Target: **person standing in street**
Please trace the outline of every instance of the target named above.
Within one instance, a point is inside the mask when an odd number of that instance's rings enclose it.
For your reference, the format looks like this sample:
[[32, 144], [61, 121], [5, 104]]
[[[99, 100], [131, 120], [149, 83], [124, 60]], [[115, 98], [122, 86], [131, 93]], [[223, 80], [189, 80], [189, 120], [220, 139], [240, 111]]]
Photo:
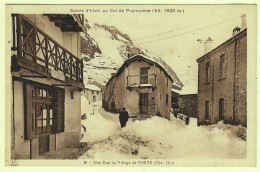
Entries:
[[128, 112], [127, 112], [125, 107], [123, 107], [121, 113], [120, 111], [119, 119], [121, 127], [121, 128], [125, 127], [127, 122], [129, 118]]

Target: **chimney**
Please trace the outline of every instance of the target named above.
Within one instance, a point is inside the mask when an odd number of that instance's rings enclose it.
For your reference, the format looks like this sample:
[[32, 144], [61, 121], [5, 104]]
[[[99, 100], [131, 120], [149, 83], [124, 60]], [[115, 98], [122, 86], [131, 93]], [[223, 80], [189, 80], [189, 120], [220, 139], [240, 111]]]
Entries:
[[205, 54], [211, 51], [212, 49], [213, 40], [209, 37], [208, 38], [204, 43], [204, 52]]
[[233, 30], [232, 36], [234, 36], [240, 32], [241, 28], [240, 29], [237, 25]]
[[246, 14], [241, 14], [241, 31], [245, 29], [246, 27]]

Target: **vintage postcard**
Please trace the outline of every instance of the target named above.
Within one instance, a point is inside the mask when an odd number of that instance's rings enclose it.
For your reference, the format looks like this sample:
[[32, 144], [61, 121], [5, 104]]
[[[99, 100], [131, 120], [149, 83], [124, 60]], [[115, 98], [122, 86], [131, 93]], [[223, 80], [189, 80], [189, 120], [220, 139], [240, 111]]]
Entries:
[[119, 167], [256, 167], [256, 162], [256, 4], [195, 4], [191, 5], [171, 4], [66, 4], [61, 5], [47, 4], [5, 4], [5, 11], [5, 67], [6, 101], [5, 112], [5, 166], [52, 166]]

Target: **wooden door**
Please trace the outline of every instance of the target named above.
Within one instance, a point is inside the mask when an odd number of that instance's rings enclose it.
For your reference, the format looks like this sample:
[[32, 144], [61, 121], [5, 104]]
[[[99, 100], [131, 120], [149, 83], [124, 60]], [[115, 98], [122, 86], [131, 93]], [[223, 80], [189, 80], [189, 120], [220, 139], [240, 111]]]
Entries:
[[224, 99], [222, 98], [220, 99], [219, 100], [219, 120], [224, 120]]
[[48, 152], [49, 150], [49, 135], [45, 136], [39, 137], [39, 154], [41, 154], [45, 152]]
[[146, 67], [142, 68], [140, 68], [140, 84], [147, 84], [148, 82], [148, 68]]
[[140, 105], [140, 113], [143, 114], [147, 114], [148, 112], [148, 93], [140, 93], [140, 101], [139, 99]]

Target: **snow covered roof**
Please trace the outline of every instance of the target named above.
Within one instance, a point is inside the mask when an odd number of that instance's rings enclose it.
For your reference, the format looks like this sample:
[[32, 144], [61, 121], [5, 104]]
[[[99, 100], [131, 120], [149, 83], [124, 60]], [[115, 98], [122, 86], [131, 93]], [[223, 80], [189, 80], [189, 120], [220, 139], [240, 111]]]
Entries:
[[179, 86], [180, 88], [180, 89], [184, 86], [182, 82], [179, 79], [176, 74], [171, 67], [164, 62], [160, 57], [157, 57], [151, 54], [147, 53], [145, 54], [138, 54], [126, 60], [127, 61], [131, 59], [139, 56], [140, 58], [140, 56], [144, 58], [152, 61], [157, 64], [164, 69], [166, 73], [170, 76], [173, 81], [173, 85]]
[[100, 91], [101, 91], [101, 89], [95, 85], [91, 84], [85, 84], [85, 88], [89, 90]]
[[172, 88], [173, 86], [176, 89], [181, 90], [184, 85], [183, 84], [179, 79], [176, 74], [171, 68], [171, 67], [166, 64], [161, 58], [149, 54], [149, 56], [148, 57], [148, 53], [144, 54], [139, 54], [135, 55], [132, 57], [125, 60], [125, 61], [119, 69], [116, 74], [111, 77], [107, 83], [108, 84], [112, 79], [113, 78], [118, 75], [122, 72], [126, 64], [134, 60], [136, 59], [134, 58], [140, 58], [140, 57], [144, 59], [149, 62], [157, 64], [161, 69], [163, 69], [173, 82]]

